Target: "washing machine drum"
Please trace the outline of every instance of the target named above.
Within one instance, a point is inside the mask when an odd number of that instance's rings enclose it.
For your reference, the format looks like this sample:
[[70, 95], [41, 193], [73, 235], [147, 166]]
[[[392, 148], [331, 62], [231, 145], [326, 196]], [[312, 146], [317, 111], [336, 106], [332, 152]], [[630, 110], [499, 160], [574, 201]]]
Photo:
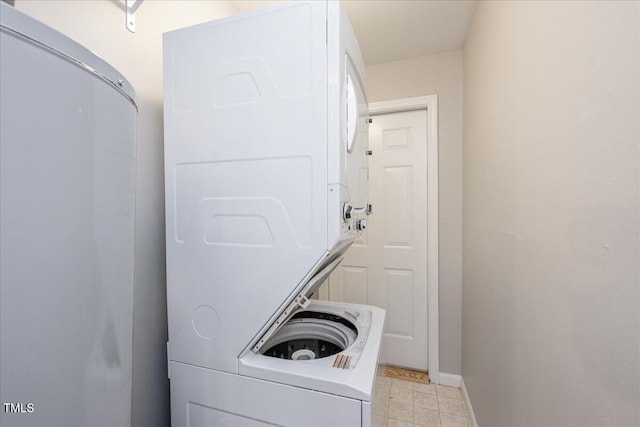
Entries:
[[357, 329], [350, 321], [339, 316], [331, 314], [311, 311], [304, 311], [297, 314], [277, 331], [264, 345], [262, 354], [283, 359], [298, 360], [312, 360], [331, 356], [345, 350], [355, 342], [358, 334]]

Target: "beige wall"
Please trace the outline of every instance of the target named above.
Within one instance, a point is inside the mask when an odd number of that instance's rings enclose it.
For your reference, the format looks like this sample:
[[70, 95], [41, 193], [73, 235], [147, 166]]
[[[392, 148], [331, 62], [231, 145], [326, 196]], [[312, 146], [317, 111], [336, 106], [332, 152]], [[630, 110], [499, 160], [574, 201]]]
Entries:
[[462, 90], [463, 54], [460, 50], [417, 57], [412, 59], [369, 65], [367, 71], [369, 98], [371, 102], [438, 94], [439, 122], [439, 272], [440, 371], [455, 374], [461, 374], [461, 289], [462, 215], [462, 107], [463, 99]]
[[463, 376], [480, 426], [509, 426], [640, 426], [640, 154], [640, 2], [526, 2], [480, 1], [477, 6], [465, 46], [464, 73]]
[[171, 30], [235, 13], [235, 9], [227, 1], [145, 1], [136, 12], [137, 31], [134, 35], [125, 29], [124, 1], [115, 0], [107, 1], [50, 1], [16, 0], [17, 8], [65, 34], [96, 53], [125, 75], [137, 91], [138, 115], [136, 203], [135, 270], [134, 301], [134, 340], [132, 426], [169, 426], [169, 412], [166, 349], [167, 332], [165, 267], [164, 196], [162, 101], [162, 33]]

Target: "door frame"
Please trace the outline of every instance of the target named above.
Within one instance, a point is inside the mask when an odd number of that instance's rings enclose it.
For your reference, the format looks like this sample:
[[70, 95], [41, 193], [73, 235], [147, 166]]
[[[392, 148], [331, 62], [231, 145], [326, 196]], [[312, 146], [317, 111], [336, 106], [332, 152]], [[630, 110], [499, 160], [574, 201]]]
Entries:
[[439, 223], [438, 196], [438, 100], [437, 95], [424, 96], [369, 103], [369, 114], [373, 116], [388, 113], [392, 113], [416, 110], [426, 110], [427, 114], [427, 261], [427, 283], [428, 337], [428, 365], [429, 377], [432, 383], [440, 384], [439, 359], [439, 317], [438, 313], [439, 305], [438, 301], [439, 283], [438, 227]]

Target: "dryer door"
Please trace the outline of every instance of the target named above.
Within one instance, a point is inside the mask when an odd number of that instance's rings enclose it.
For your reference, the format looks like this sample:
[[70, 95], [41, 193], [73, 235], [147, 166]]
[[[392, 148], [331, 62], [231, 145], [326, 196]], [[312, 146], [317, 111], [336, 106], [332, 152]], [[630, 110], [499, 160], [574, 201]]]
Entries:
[[359, 74], [349, 56], [345, 54], [345, 75], [346, 107], [345, 111], [346, 135], [346, 145], [344, 167], [347, 180], [349, 203], [355, 210], [366, 209], [367, 205], [368, 181], [368, 161], [367, 157], [368, 145], [368, 118], [368, 105]]

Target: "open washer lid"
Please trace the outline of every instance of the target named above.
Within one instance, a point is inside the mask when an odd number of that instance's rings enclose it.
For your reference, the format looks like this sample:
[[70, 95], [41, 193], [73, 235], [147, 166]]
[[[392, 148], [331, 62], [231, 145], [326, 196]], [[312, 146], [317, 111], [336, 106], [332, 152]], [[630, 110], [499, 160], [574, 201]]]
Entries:
[[351, 240], [349, 243], [339, 248], [332, 256], [330, 255], [320, 266], [315, 269], [316, 273], [302, 285], [302, 287], [297, 293], [293, 293], [293, 298], [281, 307], [275, 317], [271, 322], [268, 328], [257, 341], [252, 344], [252, 351], [257, 354], [262, 347], [276, 331], [280, 328], [298, 311], [306, 309], [310, 302], [310, 298], [323, 283], [344, 258], [344, 254], [350, 246], [352, 242]]

